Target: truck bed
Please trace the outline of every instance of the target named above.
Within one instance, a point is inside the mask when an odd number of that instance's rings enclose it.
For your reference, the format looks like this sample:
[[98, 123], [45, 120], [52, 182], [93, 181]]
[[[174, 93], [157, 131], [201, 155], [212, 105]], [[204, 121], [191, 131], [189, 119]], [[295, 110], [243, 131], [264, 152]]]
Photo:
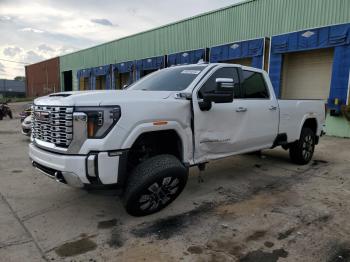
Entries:
[[280, 107], [280, 113], [279, 134], [287, 133], [288, 142], [292, 142], [299, 139], [300, 131], [305, 119], [312, 117], [317, 119], [318, 123], [317, 132], [316, 134], [319, 136], [323, 128], [324, 123], [325, 119], [325, 101], [323, 100], [310, 99], [306, 100], [284, 99], [278, 99], [279, 109]]

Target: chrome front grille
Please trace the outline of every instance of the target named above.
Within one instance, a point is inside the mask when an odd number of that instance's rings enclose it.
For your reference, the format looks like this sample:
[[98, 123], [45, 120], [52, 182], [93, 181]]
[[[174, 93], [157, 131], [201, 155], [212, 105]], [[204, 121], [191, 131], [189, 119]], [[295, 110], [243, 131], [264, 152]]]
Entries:
[[36, 139], [54, 144], [59, 147], [63, 147], [67, 148], [70, 144], [72, 140], [73, 136], [73, 107], [49, 106], [39, 106], [35, 105], [33, 112], [33, 125], [32, 130], [33, 138]]

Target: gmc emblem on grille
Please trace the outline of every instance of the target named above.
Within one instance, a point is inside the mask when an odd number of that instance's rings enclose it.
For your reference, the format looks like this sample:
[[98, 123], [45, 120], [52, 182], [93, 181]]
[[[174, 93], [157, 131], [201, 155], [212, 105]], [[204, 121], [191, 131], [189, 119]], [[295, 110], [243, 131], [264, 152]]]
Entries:
[[49, 112], [35, 112], [35, 118], [40, 121], [48, 121], [49, 119]]

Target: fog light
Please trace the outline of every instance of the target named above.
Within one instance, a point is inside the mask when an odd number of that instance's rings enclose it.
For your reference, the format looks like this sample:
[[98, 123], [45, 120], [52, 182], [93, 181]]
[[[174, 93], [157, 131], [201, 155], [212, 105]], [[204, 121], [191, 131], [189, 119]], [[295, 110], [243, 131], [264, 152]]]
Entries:
[[92, 177], [96, 177], [96, 168], [95, 170], [96, 162], [96, 155], [89, 155], [87, 159], [87, 172], [88, 176]]

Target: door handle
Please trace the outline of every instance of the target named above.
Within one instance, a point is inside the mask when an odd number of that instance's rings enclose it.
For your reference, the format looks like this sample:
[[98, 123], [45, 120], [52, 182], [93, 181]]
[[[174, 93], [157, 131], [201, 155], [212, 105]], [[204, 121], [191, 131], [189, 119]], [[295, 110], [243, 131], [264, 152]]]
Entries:
[[269, 107], [269, 110], [274, 111], [277, 109], [277, 106], [273, 106], [273, 105]]
[[246, 112], [247, 110], [247, 108], [243, 107], [238, 107], [236, 110], [236, 112]]

